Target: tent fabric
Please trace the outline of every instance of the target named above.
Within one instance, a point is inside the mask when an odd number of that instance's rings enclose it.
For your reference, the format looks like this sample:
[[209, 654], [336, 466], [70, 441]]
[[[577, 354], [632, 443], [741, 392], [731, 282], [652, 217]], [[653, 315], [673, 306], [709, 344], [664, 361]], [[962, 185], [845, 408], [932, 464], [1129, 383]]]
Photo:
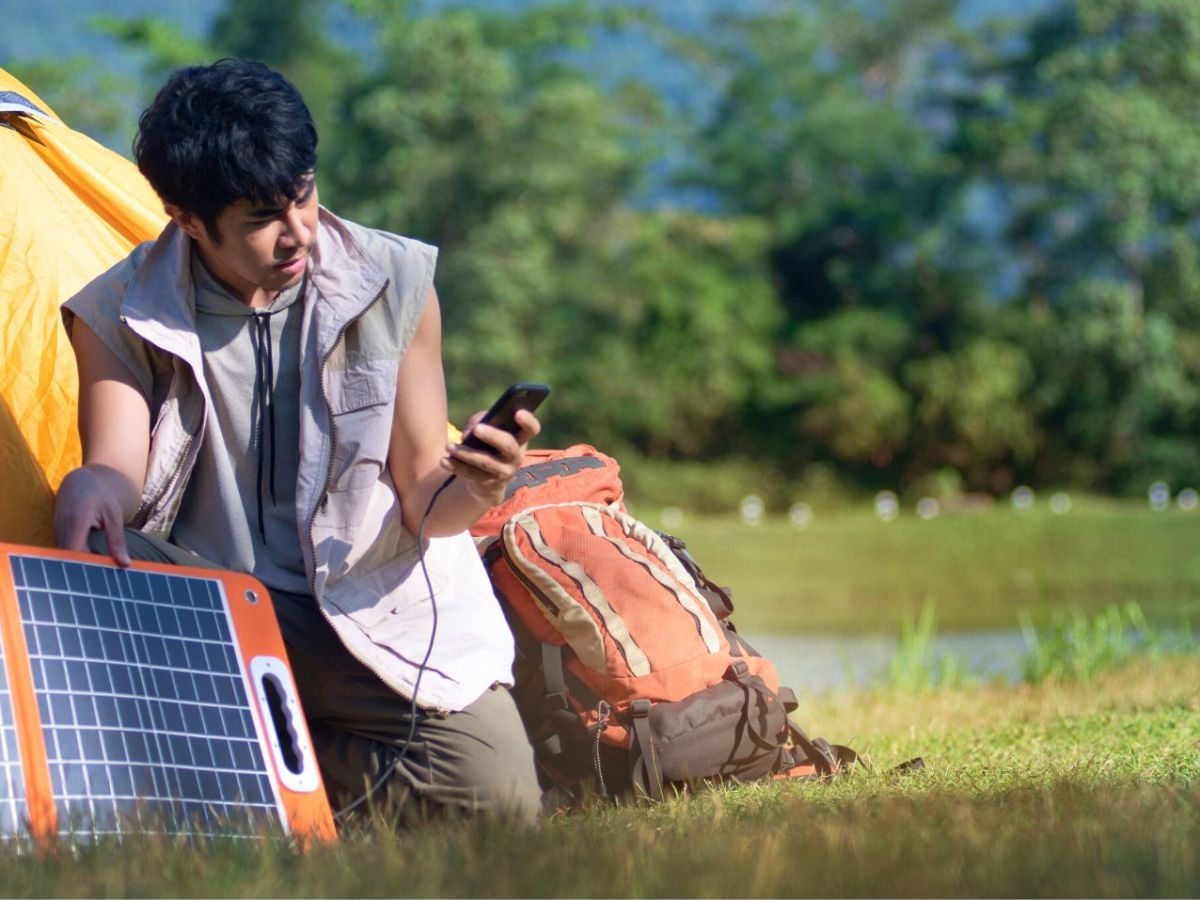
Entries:
[[80, 444], [76, 425], [77, 377], [73, 355], [59, 316], [59, 305], [96, 276], [127, 255], [134, 245], [157, 236], [167, 222], [160, 200], [132, 163], [65, 125], [41, 99], [8, 72], [0, 70], [0, 258], [0, 541], [40, 545], [52, 544], [53, 493], [67, 472], [80, 464]]

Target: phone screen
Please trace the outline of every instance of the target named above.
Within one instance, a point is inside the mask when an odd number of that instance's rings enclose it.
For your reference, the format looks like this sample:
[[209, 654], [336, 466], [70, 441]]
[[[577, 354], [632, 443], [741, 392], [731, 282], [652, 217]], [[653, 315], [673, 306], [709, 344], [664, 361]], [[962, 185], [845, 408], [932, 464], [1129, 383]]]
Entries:
[[[543, 402], [550, 392], [549, 386], [541, 383], [517, 383], [510, 386], [492, 406], [480, 422], [513, 434], [519, 432], [519, 426], [515, 420], [515, 413], [521, 409], [533, 411]], [[494, 453], [492, 447], [475, 437], [473, 433], [468, 432], [462, 441], [462, 446]]]

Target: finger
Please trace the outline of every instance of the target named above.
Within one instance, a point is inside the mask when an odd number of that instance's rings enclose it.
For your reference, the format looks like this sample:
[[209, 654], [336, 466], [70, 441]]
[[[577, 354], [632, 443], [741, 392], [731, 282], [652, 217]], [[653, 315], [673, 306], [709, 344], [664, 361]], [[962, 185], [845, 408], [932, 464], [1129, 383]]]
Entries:
[[87, 542], [87, 536], [90, 530], [90, 524], [85, 520], [79, 517], [71, 517], [68, 521], [64, 522], [55, 521], [55, 543], [60, 548], [73, 551], [90, 552]]
[[489, 449], [482, 450], [461, 444], [450, 452], [453, 457], [484, 472], [490, 477], [503, 480], [510, 479], [523, 462], [524, 450], [514, 437], [506, 432], [486, 426], [479, 426], [487, 431], [479, 434], [479, 438]]
[[520, 455], [520, 444], [515, 436], [506, 430], [488, 424], [478, 423], [472, 433], [481, 441], [491, 449], [491, 455], [503, 460], [508, 461]]
[[527, 444], [541, 432], [540, 422], [534, 413], [528, 410], [519, 410], [514, 417], [514, 421], [521, 427], [515, 438], [521, 445]]
[[109, 551], [115, 561], [121, 566], [126, 567], [131, 564], [131, 560], [126, 543], [123, 525], [118, 523], [114, 517], [106, 516], [103, 525], [103, 530], [108, 543]]
[[451, 445], [449, 460], [454, 471], [474, 480], [505, 478], [505, 472], [508, 467], [500, 457], [492, 453], [464, 447], [460, 445]]

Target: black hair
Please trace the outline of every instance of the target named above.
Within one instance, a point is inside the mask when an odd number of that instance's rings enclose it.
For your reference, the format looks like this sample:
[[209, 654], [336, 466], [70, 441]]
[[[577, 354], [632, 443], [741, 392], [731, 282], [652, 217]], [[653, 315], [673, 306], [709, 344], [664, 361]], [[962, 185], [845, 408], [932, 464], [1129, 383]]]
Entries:
[[263, 206], [297, 199], [307, 187], [304, 176], [316, 169], [317, 132], [307, 107], [297, 89], [281, 75], [258, 61], [223, 59], [210, 65], [186, 67], [173, 73], [141, 117], [133, 149], [137, 165], [163, 201], [200, 218], [215, 241], [221, 240], [215, 222], [227, 206], [244, 199]]

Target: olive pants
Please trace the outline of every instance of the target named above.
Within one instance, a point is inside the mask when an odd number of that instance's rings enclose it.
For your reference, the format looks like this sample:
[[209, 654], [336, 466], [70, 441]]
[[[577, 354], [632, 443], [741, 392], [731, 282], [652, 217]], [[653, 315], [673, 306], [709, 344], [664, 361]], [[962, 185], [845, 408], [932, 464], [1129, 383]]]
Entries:
[[[415, 708], [349, 653], [310, 596], [272, 590], [271, 595], [329, 798], [335, 813], [352, 808], [394, 809], [407, 817], [412, 811], [483, 812], [532, 823], [540, 811], [541, 796], [532, 751], [512, 697], [504, 686], [494, 686], [462, 711], [439, 715]], [[220, 567], [172, 544], [126, 528], [125, 536], [131, 558], [138, 560], [207, 568]], [[108, 554], [104, 534], [93, 530], [88, 543], [94, 553]], [[405, 803], [414, 796], [418, 804]]]

